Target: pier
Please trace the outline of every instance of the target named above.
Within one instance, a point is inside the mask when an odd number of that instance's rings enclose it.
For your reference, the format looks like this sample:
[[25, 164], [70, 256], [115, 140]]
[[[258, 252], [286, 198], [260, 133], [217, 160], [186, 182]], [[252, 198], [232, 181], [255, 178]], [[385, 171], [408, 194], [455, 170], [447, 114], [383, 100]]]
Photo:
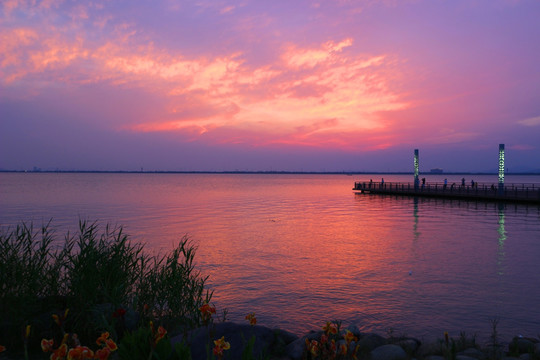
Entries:
[[515, 184], [504, 184], [502, 188], [495, 184], [477, 183], [473, 185], [434, 183], [427, 183], [421, 185], [409, 182], [382, 182], [360, 181], [354, 184], [353, 191], [357, 193], [385, 194], [413, 196], [451, 198], [469, 200], [483, 200], [490, 201], [531, 203], [540, 204], [540, 184], [529, 183]]

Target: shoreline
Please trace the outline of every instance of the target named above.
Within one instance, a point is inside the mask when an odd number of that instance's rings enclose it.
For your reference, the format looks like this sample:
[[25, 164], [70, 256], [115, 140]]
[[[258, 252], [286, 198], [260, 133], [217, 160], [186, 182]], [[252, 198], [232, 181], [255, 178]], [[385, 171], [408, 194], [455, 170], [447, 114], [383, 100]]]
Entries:
[[[455, 359], [460, 360], [513, 359], [531, 360], [540, 359], [540, 335], [530, 336], [517, 336], [510, 339], [501, 339], [495, 326], [487, 343], [479, 343], [475, 335], [466, 335], [465, 331], [454, 337], [445, 332], [435, 339], [423, 340], [410, 336], [391, 334], [385, 337], [373, 332], [361, 332], [355, 324], [339, 330], [330, 323], [318, 330], [312, 330], [301, 336], [296, 335], [286, 330], [258, 325], [241, 324], [233, 322], [220, 322], [196, 329], [188, 334], [187, 341], [190, 345], [193, 360], [204, 359], [206, 348], [213, 340], [222, 338], [231, 345], [224, 359], [240, 359], [249, 339], [253, 339], [252, 356], [280, 360], [303, 360], [309, 352], [325, 360], [333, 346], [337, 352], [340, 346], [347, 348], [347, 353], [338, 358], [348, 359], [352, 358], [376, 360], [408, 360], [412, 359], [443, 360]], [[170, 338], [173, 346], [184, 341], [184, 337], [180, 335]], [[335, 329], [335, 333], [329, 329]]]

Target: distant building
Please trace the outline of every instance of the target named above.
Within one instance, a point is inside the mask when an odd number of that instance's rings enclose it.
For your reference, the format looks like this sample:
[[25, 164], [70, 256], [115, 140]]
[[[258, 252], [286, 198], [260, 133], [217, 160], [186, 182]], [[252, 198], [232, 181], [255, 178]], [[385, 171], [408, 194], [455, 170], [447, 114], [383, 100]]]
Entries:
[[433, 174], [441, 174], [443, 173], [443, 169], [439, 168], [434, 168], [430, 170], [430, 173]]

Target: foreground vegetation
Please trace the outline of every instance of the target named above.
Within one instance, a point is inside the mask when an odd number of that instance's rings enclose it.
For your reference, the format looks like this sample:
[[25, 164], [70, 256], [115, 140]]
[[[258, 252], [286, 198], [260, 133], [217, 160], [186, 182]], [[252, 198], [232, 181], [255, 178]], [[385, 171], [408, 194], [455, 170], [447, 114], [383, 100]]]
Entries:
[[[540, 340], [533, 338], [516, 337], [504, 348], [497, 331], [498, 320], [494, 319], [489, 343], [482, 348], [476, 341], [476, 337], [461, 333], [458, 339], [446, 334], [437, 342], [423, 344], [414, 338], [391, 335], [385, 339], [375, 334], [362, 333], [354, 326], [343, 329], [340, 321], [328, 322], [317, 332], [312, 332], [301, 338], [285, 334], [275, 329], [268, 336], [258, 327], [254, 312], [245, 316], [249, 328], [240, 334], [240, 339], [231, 331], [218, 335], [218, 320], [225, 321], [226, 311], [220, 320], [210, 302], [212, 293], [205, 289], [206, 278], [194, 269], [195, 245], [185, 236], [172, 251], [162, 256], [148, 255], [141, 244], [131, 242], [120, 227], [105, 226], [101, 231], [97, 223], [80, 221], [78, 233], [57, 239], [48, 223], [35, 231], [32, 225], [22, 224], [14, 228], [0, 230], [0, 359], [49, 359], [53, 360], [98, 359], [167, 359], [192, 360], [192, 352], [200, 344], [204, 350], [193, 355], [197, 359], [269, 359], [274, 357], [297, 359], [407, 359], [455, 360], [462, 356], [473, 357], [480, 360], [527, 356], [528, 360], [540, 360]], [[182, 335], [173, 346], [170, 339], [173, 335]], [[264, 340], [267, 345], [260, 350]]]
[[[122, 228], [106, 226], [101, 232], [96, 222], [79, 221], [78, 233], [72, 235], [68, 233], [63, 239], [57, 239], [49, 223], [34, 231], [33, 225], [21, 224], [15, 228], [1, 229], [0, 236], [0, 350], [6, 350], [4, 356], [41, 358], [45, 349], [53, 353], [65, 344], [68, 350], [84, 344], [94, 344], [93, 348], [88, 348], [93, 352], [106, 348], [116, 352], [114, 344], [118, 343], [120, 351], [131, 351], [130, 347], [144, 347], [148, 345], [149, 349], [137, 349], [145, 352], [160, 342], [165, 328], [174, 333], [184, 333], [201, 325], [203, 318], [199, 309], [210, 301], [212, 295], [205, 287], [206, 277], [201, 276], [194, 268], [195, 247], [188, 237], [183, 237], [171, 252], [163, 256], [148, 255], [142, 244], [132, 243], [124, 233]], [[145, 336], [154, 338], [153, 342], [140, 342]], [[56, 355], [63, 355], [61, 349]]]

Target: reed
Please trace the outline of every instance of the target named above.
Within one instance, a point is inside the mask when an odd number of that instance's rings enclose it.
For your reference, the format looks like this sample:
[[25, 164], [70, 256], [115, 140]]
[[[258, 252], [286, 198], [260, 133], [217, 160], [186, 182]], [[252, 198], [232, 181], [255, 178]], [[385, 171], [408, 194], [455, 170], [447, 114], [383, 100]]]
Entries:
[[[31, 325], [32, 329], [28, 343], [38, 344], [42, 338], [59, 337], [64, 333], [76, 333], [82, 343], [92, 343], [102, 331], [110, 331], [118, 341], [126, 333], [147, 325], [149, 320], [168, 327], [169, 331], [184, 332], [201, 324], [200, 306], [210, 301], [212, 293], [205, 288], [206, 278], [195, 270], [194, 261], [196, 246], [187, 236], [183, 236], [172, 251], [164, 255], [151, 255], [146, 252], [143, 244], [131, 242], [121, 227], [105, 226], [101, 232], [98, 223], [80, 220], [77, 233], [73, 235], [69, 233], [59, 240], [49, 222], [35, 231], [33, 224], [22, 223], [13, 228], [0, 229], [0, 338], [8, 349], [22, 349], [25, 339], [22, 335], [27, 325]], [[67, 308], [70, 315], [63, 316]]]

